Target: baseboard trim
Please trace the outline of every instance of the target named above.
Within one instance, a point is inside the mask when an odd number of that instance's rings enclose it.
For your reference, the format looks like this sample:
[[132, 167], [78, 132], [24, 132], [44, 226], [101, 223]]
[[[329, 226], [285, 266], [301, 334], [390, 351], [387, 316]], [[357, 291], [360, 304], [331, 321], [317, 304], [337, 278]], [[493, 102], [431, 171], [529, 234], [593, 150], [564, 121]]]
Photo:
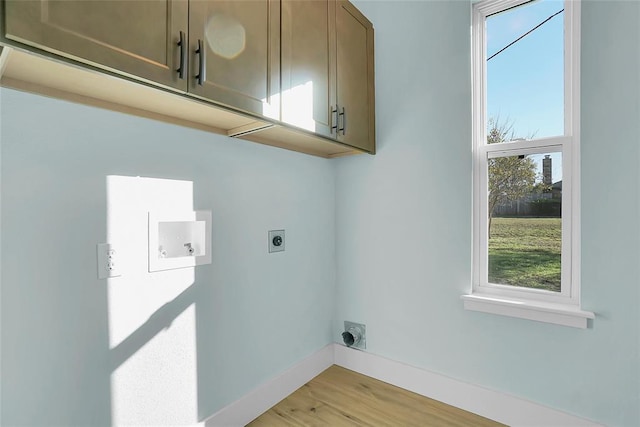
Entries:
[[525, 426], [602, 427], [600, 424], [520, 398], [468, 383], [359, 350], [355, 350], [338, 344], [329, 344], [279, 375], [261, 385], [243, 397], [218, 411], [204, 422], [204, 427], [237, 427], [244, 426], [268, 410], [283, 399], [329, 367], [334, 364], [413, 392], [454, 406], [514, 427]]
[[283, 399], [329, 367], [334, 364], [334, 344], [329, 344], [279, 375], [258, 387], [246, 395], [215, 413], [204, 422], [204, 427], [229, 427], [244, 426], [265, 412]]
[[589, 427], [602, 426], [592, 421], [569, 414], [523, 399], [470, 384], [369, 353], [348, 348], [335, 343], [334, 350], [334, 360], [335, 364], [362, 374], [485, 417], [512, 426], [559, 426], [568, 427], [572, 426]]

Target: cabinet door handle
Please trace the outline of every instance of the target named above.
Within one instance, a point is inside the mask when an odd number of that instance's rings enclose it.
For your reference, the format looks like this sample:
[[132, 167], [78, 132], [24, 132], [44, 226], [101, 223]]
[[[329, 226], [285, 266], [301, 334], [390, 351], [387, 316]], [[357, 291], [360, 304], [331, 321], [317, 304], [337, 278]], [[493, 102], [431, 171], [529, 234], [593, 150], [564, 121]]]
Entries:
[[178, 72], [179, 79], [185, 79], [186, 69], [185, 65], [187, 56], [186, 40], [185, 42], [186, 34], [181, 30], [179, 33], [179, 40], [177, 44], [180, 48], [180, 58], [179, 67], [176, 71]]
[[[337, 135], [338, 123], [338, 105], [336, 105], [335, 110], [332, 105], [331, 109], [330, 120], [331, 132], [332, 134], [335, 129]], [[334, 118], [334, 113], [335, 115], [335, 121]]]
[[346, 135], [346, 118], [345, 109], [343, 106], [339, 114], [342, 118], [342, 125], [338, 130], [338, 132], [342, 131], [343, 136]]
[[206, 55], [202, 40], [198, 38], [198, 46], [195, 52], [199, 57], [199, 69], [198, 73], [195, 77], [197, 81], [198, 85], [203, 85], [206, 80]]

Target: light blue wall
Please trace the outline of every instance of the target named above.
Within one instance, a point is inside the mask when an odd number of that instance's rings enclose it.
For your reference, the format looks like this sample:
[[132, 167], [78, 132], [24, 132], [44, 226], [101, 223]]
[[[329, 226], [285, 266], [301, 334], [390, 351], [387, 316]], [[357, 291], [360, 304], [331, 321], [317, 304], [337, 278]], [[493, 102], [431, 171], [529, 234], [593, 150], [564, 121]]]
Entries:
[[590, 329], [582, 330], [462, 310], [461, 295], [470, 289], [471, 253], [470, 5], [464, 1], [358, 2], [358, 7], [370, 18], [376, 29], [376, 91], [378, 155], [339, 159], [337, 170], [337, 308], [334, 327], [337, 334], [344, 319], [367, 323], [367, 351], [527, 399], [611, 425], [640, 426], [640, 319], [638, 307], [640, 300], [640, 107], [640, 2], [587, 1], [583, 6], [582, 73], [582, 274], [583, 306], [598, 316]]
[[[1, 222], [2, 424], [75, 425], [118, 423], [120, 415], [113, 412], [114, 401], [132, 391], [123, 386], [115, 390], [112, 375], [115, 356], [110, 348], [110, 285], [96, 279], [95, 244], [106, 239], [107, 208], [105, 178], [110, 175], [192, 181], [195, 208], [213, 210], [214, 263], [197, 269], [194, 284], [162, 306], [137, 330], [131, 347], [155, 364], [168, 356], [146, 342], [182, 326], [181, 313], [195, 303], [195, 325], [191, 325], [197, 349], [197, 422], [338, 337], [342, 319], [366, 322], [368, 351], [612, 425], [639, 425], [640, 258], [639, 39], [640, 2], [586, 2], [583, 7], [583, 197], [583, 306], [597, 313], [592, 329], [580, 330], [464, 311], [459, 296], [469, 289], [471, 270], [471, 192], [469, 46], [469, 4], [463, 1], [377, 2], [358, 1], [357, 5], [376, 26], [376, 61], [378, 154], [328, 161], [182, 128], [0, 88]], [[267, 229], [287, 228], [287, 251], [282, 256], [265, 254]], [[112, 281], [136, 290], [136, 281], [131, 275]], [[170, 378], [166, 371], [149, 372], [149, 382]], [[147, 411], [155, 403], [138, 396]], [[132, 301], [144, 307], [144, 297]], [[138, 315], [130, 309], [120, 315]]]
[[[1, 278], [2, 370], [2, 425], [93, 425], [124, 424], [133, 419], [152, 424], [195, 424], [332, 341], [331, 328], [335, 278], [334, 248], [335, 196], [334, 167], [330, 161], [167, 124], [1, 88], [2, 274]], [[134, 184], [137, 176], [193, 182], [194, 208], [213, 210], [213, 263], [195, 270], [195, 282], [173, 297], [158, 301], [158, 296], [171, 294], [180, 271], [148, 274], [144, 242], [141, 258], [123, 260], [127, 265], [122, 277], [109, 281], [96, 279], [96, 244], [106, 241], [108, 213], [106, 176], [130, 177]], [[140, 323], [122, 347], [110, 349], [110, 333], [124, 322]], [[286, 228], [286, 252], [267, 254], [267, 230]], [[193, 389], [198, 402], [170, 398], [178, 387]], [[136, 375], [135, 385], [126, 377], [114, 379], [111, 374], [119, 367]], [[197, 372], [176, 371], [175, 361], [187, 366], [197, 362]], [[183, 419], [163, 418], [162, 414], [184, 414]], [[185, 413], [184, 405], [197, 406], [197, 413]], [[188, 346], [195, 336], [196, 355]], [[146, 233], [144, 211], [141, 230], [130, 231]], [[151, 284], [157, 291], [144, 293]]]

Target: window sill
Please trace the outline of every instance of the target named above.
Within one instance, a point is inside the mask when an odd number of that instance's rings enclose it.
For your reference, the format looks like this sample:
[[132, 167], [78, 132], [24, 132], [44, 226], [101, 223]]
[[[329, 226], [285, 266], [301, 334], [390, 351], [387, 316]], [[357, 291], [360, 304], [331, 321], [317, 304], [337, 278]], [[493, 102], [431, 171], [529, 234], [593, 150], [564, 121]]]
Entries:
[[595, 319], [595, 314], [591, 312], [581, 310], [576, 306], [561, 304], [546, 303], [542, 302], [499, 297], [492, 295], [475, 294], [460, 296], [464, 303], [464, 308], [469, 310], [520, 318], [566, 326], [587, 329], [588, 319]]

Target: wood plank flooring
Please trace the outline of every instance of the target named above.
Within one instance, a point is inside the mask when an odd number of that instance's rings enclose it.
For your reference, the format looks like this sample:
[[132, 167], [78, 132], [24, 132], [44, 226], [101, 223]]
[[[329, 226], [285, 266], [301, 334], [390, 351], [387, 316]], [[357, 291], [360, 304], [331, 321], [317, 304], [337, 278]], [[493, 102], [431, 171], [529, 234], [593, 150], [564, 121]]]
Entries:
[[392, 426], [396, 427], [413, 426], [455, 426], [466, 427], [471, 426], [490, 427], [503, 425], [480, 416], [393, 386], [335, 365], [333, 365], [248, 425], [249, 427], [278, 426]]

